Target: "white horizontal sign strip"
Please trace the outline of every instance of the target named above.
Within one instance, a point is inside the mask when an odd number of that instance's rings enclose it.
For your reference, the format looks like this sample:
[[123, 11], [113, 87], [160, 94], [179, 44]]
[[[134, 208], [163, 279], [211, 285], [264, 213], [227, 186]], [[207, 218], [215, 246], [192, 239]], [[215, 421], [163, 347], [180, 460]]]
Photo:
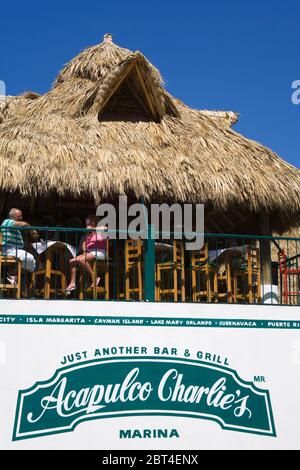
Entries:
[[103, 315], [107, 316], [132, 317], [148, 316], [163, 317], [174, 317], [205, 318], [209, 317], [213, 319], [226, 318], [252, 319], [265, 320], [271, 319], [278, 320], [300, 320], [300, 306], [260, 305], [216, 304], [174, 303], [128, 302], [86, 301], [58, 300], [20, 300], [16, 301], [3, 299], [0, 302], [0, 315], [52, 315], [57, 316], [62, 315], [99, 316]]

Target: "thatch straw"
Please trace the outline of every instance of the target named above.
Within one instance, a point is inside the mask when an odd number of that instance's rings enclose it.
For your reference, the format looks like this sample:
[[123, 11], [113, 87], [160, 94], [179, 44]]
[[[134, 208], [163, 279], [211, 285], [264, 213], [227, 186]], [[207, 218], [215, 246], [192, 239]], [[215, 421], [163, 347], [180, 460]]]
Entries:
[[105, 42], [85, 50], [65, 66], [49, 92], [41, 96], [31, 95], [9, 99], [3, 109], [0, 127], [0, 189], [11, 192], [18, 191], [23, 195], [56, 193], [61, 196], [90, 197], [99, 202], [120, 194], [129, 194], [147, 200], [204, 203], [216, 212], [271, 213], [273, 230], [284, 230], [300, 221], [300, 171], [280, 158], [269, 149], [234, 132], [230, 127], [238, 119], [236, 114], [193, 110], [171, 96], [165, 90], [159, 73], [139, 51], [134, 53], [109, 42]]
[[[296, 257], [295, 256], [300, 254], [300, 226], [290, 231], [284, 233], [280, 235], [276, 233], [273, 235], [278, 246], [277, 246], [273, 242], [271, 246], [272, 248], [272, 260], [278, 262], [278, 255], [279, 247], [284, 250], [288, 258]], [[298, 260], [298, 264], [300, 267], [300, 257]]]
[[216, 111], [202, 110], [200, 111], [199, 111], [202, 115], [210, 117], [217, 120], [219, 124], [229, 128], [236, 124], [239, 118], [239, 117], [238, 113], [222, 111]]

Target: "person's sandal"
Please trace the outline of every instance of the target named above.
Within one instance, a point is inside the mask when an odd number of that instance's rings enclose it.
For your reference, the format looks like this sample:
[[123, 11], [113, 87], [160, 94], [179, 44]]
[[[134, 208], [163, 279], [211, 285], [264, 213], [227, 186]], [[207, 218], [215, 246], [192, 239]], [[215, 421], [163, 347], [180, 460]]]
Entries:
[[[101, 279], [101, 277], [97, 277], [96, 280], [96, 288], [98, 286]], [[93, 289], [94, 287], [93, 283], [90, 287], [91, 288]]]
[[17, 277], [15, 276], [9, 276], [8, 274], [7, 279], [8, 280], [10, 284], [15, 285], [17, 284]]
[[66, 289], [66, 295], [71, 295], [72, 292], [76, 290], [76, 286], [74, 286], [68, 289]]

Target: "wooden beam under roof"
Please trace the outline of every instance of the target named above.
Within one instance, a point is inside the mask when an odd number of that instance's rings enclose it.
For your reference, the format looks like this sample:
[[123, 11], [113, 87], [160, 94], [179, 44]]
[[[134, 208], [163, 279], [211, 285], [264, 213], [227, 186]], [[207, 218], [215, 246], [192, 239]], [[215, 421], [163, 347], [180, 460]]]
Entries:
[[150, 109], [152, 114], [155, 121], [160, 120], [160, 116], [158, 114], [155, 109], [155, 107], [150, 94], [149, 93], [143, 79], [141, 71], [139, 66], [138, 63], [135, 63], [135, 68], [142, 88], [145, 95]]

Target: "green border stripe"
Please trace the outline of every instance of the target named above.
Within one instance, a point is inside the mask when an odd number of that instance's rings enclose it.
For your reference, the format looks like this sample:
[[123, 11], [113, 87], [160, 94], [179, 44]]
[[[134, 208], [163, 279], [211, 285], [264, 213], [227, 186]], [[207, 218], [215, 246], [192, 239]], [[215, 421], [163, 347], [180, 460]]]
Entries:
[[300, 329], [300, 320], [276, 320], [272, 319], [264, 320], [258, 319], [216, 318], [189, 318], [167, 317], [146, 317], [116, 316], [94, 316], [50, 315], [25, 315], [2, 314], [0, 317], [0, 328], [2, 324], [17, 325], [68, 325], [119, 326], [135, 326], [158, 327], [220, 328], [273, 329], [283, 329], [296, 330]]

